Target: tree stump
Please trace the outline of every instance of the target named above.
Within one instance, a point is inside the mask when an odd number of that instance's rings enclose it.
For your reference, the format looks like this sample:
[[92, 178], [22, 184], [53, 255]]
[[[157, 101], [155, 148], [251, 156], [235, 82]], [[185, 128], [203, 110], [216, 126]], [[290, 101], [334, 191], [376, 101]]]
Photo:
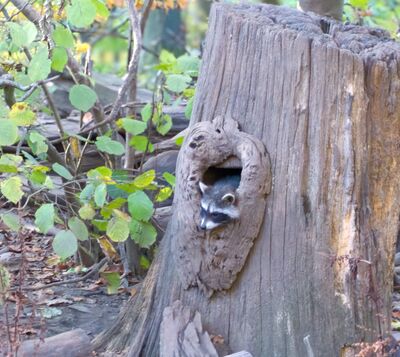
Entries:
[[[265, 145], [271, 159], [272, 187], [263, 210], [263, 222], [243, 267], [232, 286], [207, 298], [195, 283], [190, 289], [178, 273], [181, 267], [174, 257], [180, 237], [177, 224], [182, 207], [182, 178], [178, 178], [172, 218], [164, 237], [159, 252], [137, 297], [133, 298], [120, 315], [115, 325], [95, 339], [95, 345], [108, 351], [125, 350], [128, 356], [159, 356], [160, 331], [163, 309], [178, 300], [201, 314], [204, 328], [209, 334], [220, 335], [233, 352], [244, 350], [255, 356], [331, 356], [348, 355], [353, 344], [363, 341], [373, 341], [390, 334], [390, 322], [394, 249], [399, 226], [400, 122], [400, 47], [382, 30], [346, 25], [283, 7], [268, 5], [233, 5], [217, 3], [212, 8], [203, 61], [190, 128], [201, 122], [211, 121], [219, 116], [236, 119], [242, 131], [257, 138]], [[178, 166], [186, 159], [181, 150]]]

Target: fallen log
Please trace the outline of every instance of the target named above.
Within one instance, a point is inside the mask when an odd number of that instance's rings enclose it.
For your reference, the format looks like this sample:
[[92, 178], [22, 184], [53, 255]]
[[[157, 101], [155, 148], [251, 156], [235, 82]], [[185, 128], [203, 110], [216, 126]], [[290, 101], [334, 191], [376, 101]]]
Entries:
[[69, 331], [41, 340], [39, 339], [24, 341], [18, 351], [18, 356], [23, 357], [65, 357], [87, 357], [91, 355], [92, 349], [89, 337], [83, 329], [76, 329]]

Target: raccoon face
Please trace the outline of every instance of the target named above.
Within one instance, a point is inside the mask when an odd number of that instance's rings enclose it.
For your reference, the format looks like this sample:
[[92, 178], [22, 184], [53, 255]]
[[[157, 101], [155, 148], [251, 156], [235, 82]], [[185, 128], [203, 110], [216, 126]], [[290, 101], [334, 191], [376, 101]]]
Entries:
[[239, 217], [239, 208], [235, 205], [236, 199], [236, 187], [227, 182], [217, 183], [209, 187], [200, 181], [199, 185], [202, 196], [201, 200], [200, 223], [200, 228], [203, 230], [210, 230], [227, 223]]

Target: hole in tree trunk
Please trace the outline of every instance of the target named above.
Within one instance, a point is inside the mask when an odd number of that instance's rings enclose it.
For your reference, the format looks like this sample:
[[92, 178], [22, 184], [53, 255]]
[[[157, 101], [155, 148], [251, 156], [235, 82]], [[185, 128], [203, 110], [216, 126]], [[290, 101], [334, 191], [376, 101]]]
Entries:
[[205, 184], [210, 185], [214, 184], [217, 181], [225, 177], [230, 176], [241, 176], [242, 168], [241, 162], [237, 157], [231, 156], [226, 160], [222, 163], [216, 166], [213, 166], [207, 169], [202, 178], [202, 180]]

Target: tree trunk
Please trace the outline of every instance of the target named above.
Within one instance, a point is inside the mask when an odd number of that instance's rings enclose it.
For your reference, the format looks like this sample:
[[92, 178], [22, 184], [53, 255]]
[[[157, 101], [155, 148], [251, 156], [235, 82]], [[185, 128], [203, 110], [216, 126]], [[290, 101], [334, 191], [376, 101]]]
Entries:
[[[400, 152], [400, 82], [399, 73], [400, 45], [389, 39], [383, 31], [341, 24], [333, 21], [321, 29], [320, 17], [273, 5], [232, 5], [217, 3], [212, 8], [206, 46], [189, 133], [178, 158], [177, 183], [172, 218], [164, 237], [159, 252], [137, 297], [132, 299], [113, 327], [95, 340], [95, 346], [112, 351], [125, 349], [128, 356], [155, 356], [159, 354], [160, 325], [164, 309], [178, 300], [201, 314], [204, 328], [210, 335], [220, 335], [232, 352], [247, 350], [254, 356], [347, 356], [353, 343], [375, 340], [390, 333], [390, 320], [394, 248], [398, 229], [400, 192], [398, 159]], [[233, 154], [241, 160], [242, 174], [239, 192], [250, 192], [255, 202], [251, 208], [247, 195], [240, 196], [241, 219], [203, 237], [197, 231], [199, 204], [197, 181], [206, 168]], [[209, 161], [199, 165], [205, 146], [218, 147], [221, 156], [210, 154]], [[256, 137], [265, 145], [271, 161], [272, 187], [268, 196], [270, 174], [267, 156]], [[230, 251], [233, 242], [240, 249], [236, 266]], [[250, 162], [257, 157], [257, 172], [249, 173]], [[229, 117], [236, 119], [242, 132], [237, 132]], [[221, 140], [216, 139], [217, 128], [222, 132]], [[260, 231], [258, 217], [263, 218]], [[254, 245], [247, 257], [252, 241]]]

